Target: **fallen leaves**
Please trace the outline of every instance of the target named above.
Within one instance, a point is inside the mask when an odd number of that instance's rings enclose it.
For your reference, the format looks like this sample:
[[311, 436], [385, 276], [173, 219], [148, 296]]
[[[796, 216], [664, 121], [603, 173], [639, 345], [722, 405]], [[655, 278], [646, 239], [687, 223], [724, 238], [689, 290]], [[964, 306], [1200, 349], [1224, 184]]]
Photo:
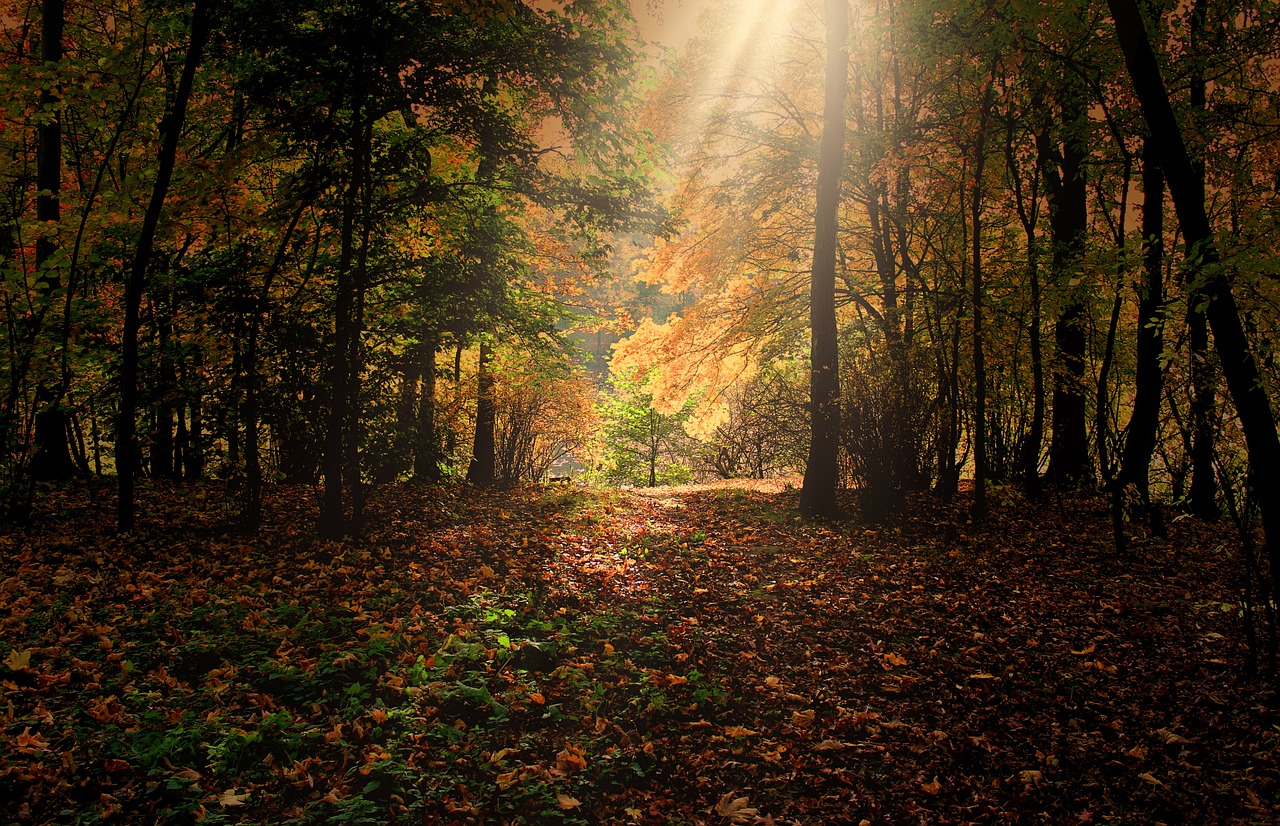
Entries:
[[[1229, 669], [1201, 667], [1210, 659], [1236, 660], [1230, 613], [1195, 614], [1194, 602], [1223, 567], [1195, 555], [1167, 571], [1158, 549], [1115, 569], [1071, 554], [1092, 524], [1001, 526], [1002, 533], [937, 540], [909, 520], [874, 534], [791, 521], [786, 498], [651, 500], [596, 491], [561, 493], [553, 509], [538, 491], [461, 495], [436, 487], [423, 494], [389, 488], [373, 508], [365, 542], [311, 544], [303, 518], [281, 519], [284, 532], [254, 541], [192, 526], [202, 511], [173, 512], [152, 571], [104, 536], [54, 547], [33, 534], [38, 554], [0, 556], [9, 602], [0, 601], [0, 788], [17, 790], [38, 823], [76, 806], [67, 791], [98, 784], [101, 812], [151, 811], [156, 780], [187, 810], [233, 822], [319, 821], [348, 806], [387, 822], [537, 822], [540, 816], [639, 823], [954, 822], [997, 811], [1016, 819], [1121, 818], [1109, 795], [1124, 795], [1125, 811], [1206, 811], [1206, 822], [1262, 822], [1280, 784], [1266, 761], [1243, 773], [1236, 755], [1268, 754], [1274, 747], [1259, 697], [1244, 698]], [[75, 570], [66, 599], [52, 578]], [[754, 541], [740, 546], [719, 538], [729, 529]]]

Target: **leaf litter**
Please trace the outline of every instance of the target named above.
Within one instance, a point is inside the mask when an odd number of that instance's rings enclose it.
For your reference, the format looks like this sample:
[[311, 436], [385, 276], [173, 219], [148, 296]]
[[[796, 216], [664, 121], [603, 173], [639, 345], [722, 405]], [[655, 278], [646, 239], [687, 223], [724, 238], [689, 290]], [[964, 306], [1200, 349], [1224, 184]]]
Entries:
[[222, 491], [212, 486], [147, 490], [146, 519], [131, 537], [110, 534], [110, 500], [67, 488], [50, 494], [37, 527], [0, 536], [0, 789], [12, 822], [148, 822], [729, 823], [1274, 822], [1278, 792], [1275, 696], [1243, 676], [1232, 550], [1214, 527], [1179, 520], [1169, 543], [1139, 536], [1127, 557], [1112, 553], [1105, 510], [1089, 499], [1007, 510], [979, 530], [965, 522], [963, 508], [923, 500], [895, 525], [815, 524], [796, 519], [794, 493], [785, 490], [689, 489], [655, 495], [563, 488], [486, 494], [457, 487], [389, 488], [374, 493], [365, 540], [332, 544], [315, 540], [310, 489], [274, 488], [268, 527], [255, 539], [230, 532]]

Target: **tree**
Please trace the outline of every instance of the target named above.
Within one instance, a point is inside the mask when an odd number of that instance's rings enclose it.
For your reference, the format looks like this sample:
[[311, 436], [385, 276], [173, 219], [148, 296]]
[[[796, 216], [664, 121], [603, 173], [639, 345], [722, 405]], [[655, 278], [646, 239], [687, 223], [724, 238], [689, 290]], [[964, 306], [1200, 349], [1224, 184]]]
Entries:
[[835, 301], [835, 276], [841, 170], [843, 166], [845, 125], [844, 106], [848, 83], [848, 0], [826, 0], [827, 50], [823, 127], [819, 158], [813, 257], [810, 294], [811, 361], [810, 400], [811, 425], [809, 449], [799, 507], [805, 515], [830, 517], [837, 513], [836, 490], [838, 480], [839, 404], [838, 349]]
[[[1205, 311], [1227, 383], [1243, 429], [1248, 451], [1251, 486], [1262, 517], [1271, 570], [1280, 571], [1280, 455], [1280, 441], [1270, 400], [1242, 323], [1239, 308], [1223, 268], [1205, 207], [1203, 185], [1187, 149], [1135, 0], [1108, 0], [1118, 39], [1135, 92], [1140, 100], [1156, 155], [1165, 174], [1189, 256], [1197, 265], [1200, 284], [1207, 303]], [[1280, 578], [1273, 578], [1273, 598], [1280, 597]]]
[[121, 533], [133, 530], [135, 517], [135, 478], [140, 460], [136, 431], [138, 403], [138, 336], [140, 325], [139, 311], [153, 252], [156, 232], [174, 171], [179, 141], [197, 69], [212, 27], [208, 0], [196, 0], [192, 13], [189, 43], [172, 105], [161, 125], [158, 169], [125, 286], [120, 398], [116, 436], [116, 448], [118, 483], [117, 528]]
[[603, 446], [600, 457], [601, 470], [609, 481], [641, 485], [678, 484], [689, 480], [690, 472], [684, 461], [689, 439], [683, 427], [692, 412], [692, 401], [673, 414], [664, 414], [655, 409], [653, 395], [645, 389], [645, 378], [633, 380], [614, 373], [609, 380], [609, 391], [601, 401], [599, 416], [603, 424]]

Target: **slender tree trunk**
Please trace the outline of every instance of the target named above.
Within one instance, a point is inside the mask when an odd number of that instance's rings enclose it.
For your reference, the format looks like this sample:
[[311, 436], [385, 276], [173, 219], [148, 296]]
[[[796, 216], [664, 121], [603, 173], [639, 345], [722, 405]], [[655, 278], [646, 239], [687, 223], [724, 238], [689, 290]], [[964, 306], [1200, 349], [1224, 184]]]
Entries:
[[984, 94], [978, 133], [975, 144], [974, 179], [971, 206], [973, 276], [972, 281], [972, 354], [974, 365], [974, 386], [975, 402], [974, 425], [975, 467], [974, 474], [975, 492], [972, 510], [973, 517], [978, 520], [985, 519], [987, 511], [987, 483], [986, 376], [984, 344], [983, 315], [984, 287], [983, 283], [982, 228], [983, 177], [986, 161], [986, 135], [992, 100], [996, 68], [993, 64], [990, 79]]
[[[1071, 282], [1078, 277], [1087, 229], [1087, 190], [1084, 167], [1085, 155], [1076, 137], [1069, 134], [1063, 137], [1061, 154], [1048, 148], [1048, 134], [1041, 134], [1041, 154], [1048, 186], [1053, 253], [1053, 276], [1056, 288], [1071, 296], [1055, 323], [1054, 334], [1056, 365], [1052, 398], [1052, 431], [1050, 449], [1050, 476], [1059, 486], [1072, 487], [1084, 478], [1088, 466], [1086, 401], [1084, 391], [1086, 339], [1084, 326], [1087, 310]], [[1083, 119], [1083, 105], [1069, 104], [1064, 107], [1063, 124], [1069, 126]]]
[[[1184, 283], [1186, 288], [1191, 366], [1192, 400], [1189, 412], [1192, 424], [1191, 479], [1188, 495], [1189, 510], [1196, 516], [1208, 520], [1216, 520], [1220, 515], [1217, 499], [1217, 482], [1214, 460], [1216, 449], [1216, 397], [1218, 377], [1210, 350], [1209, 324], [1202, 307], [1203, 297], [1196, 278], [1187, 278]], [[1191, 118], [1194, 122], [1203, 120], [1206, 107], [1207, 86], [1200, 63], [1204, 59], [1202, 39], [1208, 0], [1194, 0], [1190, 16], [1190, 58], [1192, 65], [1189, 81]], [[1192, 157], [1198, 191], [1197, 199], [1203, 203], [1205, 170], [1202, 157]]]
[[1039, 500], [1041, 492], [1040, 464], [1046, 414], [1046, 393], [1044, 376], [1042, 299], [1038, 257], [1035, 247], [1034, 230], [1028, 233], [1028, 256], [1027, 271], [1029, 283], [1030, 301], [1029, 339], [1032, 376], [1032, 418], [1021, 461], [1024, 490], [1030, 500]]
[[[359, 420], [359, 384], [360, 320], [364, 243], [357, 245], [357, 237], [364, 238], [367, 227], [365, 180], [369, 152], [365, 81], [363, 55], [350, 55], [352, 70], [352, 108], [348, 150], [349, 180], [343, 196], [339, 259], [335, 287], [335, 332], [330, 373], [332, 399], [328, 413], [323, 447], [322, 470], [324, 484], [318, 528], [323, 536], [334, 538], [349, 534], [358, 529], [360, 485], [356, 426]], [[347, 512], [348, 488], [351, 492], [351, 513]]]
[[163, 306], [162, 300], [153, 303], [153, 312], [155, 316], [159, 357], [158, 396], [155, 409], [155, 428], [151, 444], [150, 457], [151, 476], [156, 479], [171, 479], [173, 471], [172, 461], [173, 453], [173, 398], [177, 381], [170, 350], [172, 335], [172, 323], [168, 308]]
[[116, 456], [119, 490], [117, 508], [117, 531], [132, 532], [135, 522], [135, 477], [139, 456], [136, 425], [138, 401], [138, 335], [140, 327], [140, 307], [157, 228], [174, 170], [179, 139], [184, 122], [196, 71], [210, 33], [211, 23], [208, 12], [208, 0], [196, 0], [193, 11], [190, 40], [172, 108], [161, 124], [161, 146], [158, 161], [158, 170], [151, 197], [143, 219], [138, 243], [126, 281], [124, 301], [125, 314], [122, 339], [121, 382], [116, 444]]
[[436, 355], [439, 344], [437, 336], [428, 336], [423, 344], [420, 355], [421, 380], [417, 402], [413, 440], [414, 476], [415, 481], [430, 483], [439, 481], [441, 477], [441, 458], [439, 454], [439, 441], [436, 423], [436, 396], [437, 378]]
[[496, 413], [494, 401], [494, 378], [492, 372], [493, 350], [487, 339], [482, 339], [480, 346], [477, 383], [478, 391], [476, 421], [471, 462], [467, 474], [467, 481], [478, 486], [491, 487], [496, 483]]
[[[52, 115], [38, 130], [37, 195], [36, 216], [43, 229], [36, 242], [35, 259], [38, 287], [51, 303], [62, 284], [60, 266], [53, 261], [57, 250], [56, 230], [61, 217], [60, 188], [62, 169], [62, 144], [61, 113]], [[33, 457], [30, 472], [37, 479], [65, 481], [74, 477], [76, 467], [69, 450], [69, 417], [62, 403], [62, 395], [42, 379], [37, 390]], [[42, 8], [41, 50], [43, 63], [48, 68], [63, 58], [64, 0], [44, 0]], [[53, 88], [46, 88], [41, 95], [41, 106], [50, 111], [59, 104], [59, 99]]]
[[[1280, 572], [1280, 440], [1269, 398], [1241, 320], [1239, 309], [1220, 262], [1204, 201], [1203, 187], [1188, 153], [1135, 0], [1108, 0], [1120, 45], [1157, 154], [1164, 172], [1191, 259], [1203, 265], [1201, 279], [1207, 304], [1206, 312], [1226, 382], [1246, 438], [1250, 470], [1250, 480], [1263, 522], [1270, 570]], [[1280, 597], [1280, 577], [1272, 577], [1272, 599]]]
[[1164, 348], [1162, 315], [1164, 306], [1163, 265], [1164, 175], [1155, 157], [1150, 138], [1144, 139], [1142, 179], [1144, 196], [1142, 232], [1145, 246], [1144, 261], [1144, 281], [1139, 300], [1136, 352], [1136, 382], [1133, 409], [1125, 442], [1119, 481], [1121, 486], [1135, 488], [1144, 509], [1150, 507], [1149, 472], [1158, 434], [1160, 402], [1163, 391], [1164, 374], [1160, 362]]
[[1216, 402], [1217, 374], [1210, 346], [1209, 327], [1205, 312], [1194, 305], [1202, 299], [1198, 290], [1193, 287], [1188, 291], [1189, 306], [1187, 317], [1191, 366], [1192, 397], [1189, 412], [1191, 423], [1191, 479], [1188, 491], [1188, 508], [1196, 517], [1215, 521], [1220, 515], [1217, 500], [1217, 485], [1214, 463], [1216, 447]]
[[826, 0], [827, 50], [823, 131], [819, 158], [815, 234], [810, 302], [811, 348], [811, 433], [808, 457], [800, 499], [800, 510], [808, 516], [835, 516], [840, 421], [837, 329], [835, 309], [835, 273], [841, 174], [843, 167], [845, 126], [844, 112], [848, 81], [848, 0]]

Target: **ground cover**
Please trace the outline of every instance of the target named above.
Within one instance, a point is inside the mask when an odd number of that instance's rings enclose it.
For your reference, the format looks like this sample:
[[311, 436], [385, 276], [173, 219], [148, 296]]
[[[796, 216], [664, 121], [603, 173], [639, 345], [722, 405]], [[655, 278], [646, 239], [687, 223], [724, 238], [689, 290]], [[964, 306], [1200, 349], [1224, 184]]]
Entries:
[[1170, 541], [1138, 535], [1126, 556], [1114, 554], [1105, 510], [1093, 500], [1056, 500], [1034, 507], [1009, 499], [982, 530], [967, 524], [962, 507], [922, 500], [896, 525], [812, 524], [795, 517], [795, 492], [783, 489], [686, 488], [649, 494], [564, 487], [484, 494], [460, 487], [383, 489], [375, 497], [364, 542], [322, 543], [313, 538], [313, 491], [274, 488], [259, 537], [236, 535], [222, 489], [200, 486], [147, 489], [138, 533], [113, 536], [110, 497], [76, 488], [53, 492], [34, 528], [0, 535], [0, 798], [5, 822], [620, 823], [1270, 823], [1277, 818], [1276, 695], [1243, 673], [1234, 544], [1223, 531], [1188, 520], [1172, 522]]

